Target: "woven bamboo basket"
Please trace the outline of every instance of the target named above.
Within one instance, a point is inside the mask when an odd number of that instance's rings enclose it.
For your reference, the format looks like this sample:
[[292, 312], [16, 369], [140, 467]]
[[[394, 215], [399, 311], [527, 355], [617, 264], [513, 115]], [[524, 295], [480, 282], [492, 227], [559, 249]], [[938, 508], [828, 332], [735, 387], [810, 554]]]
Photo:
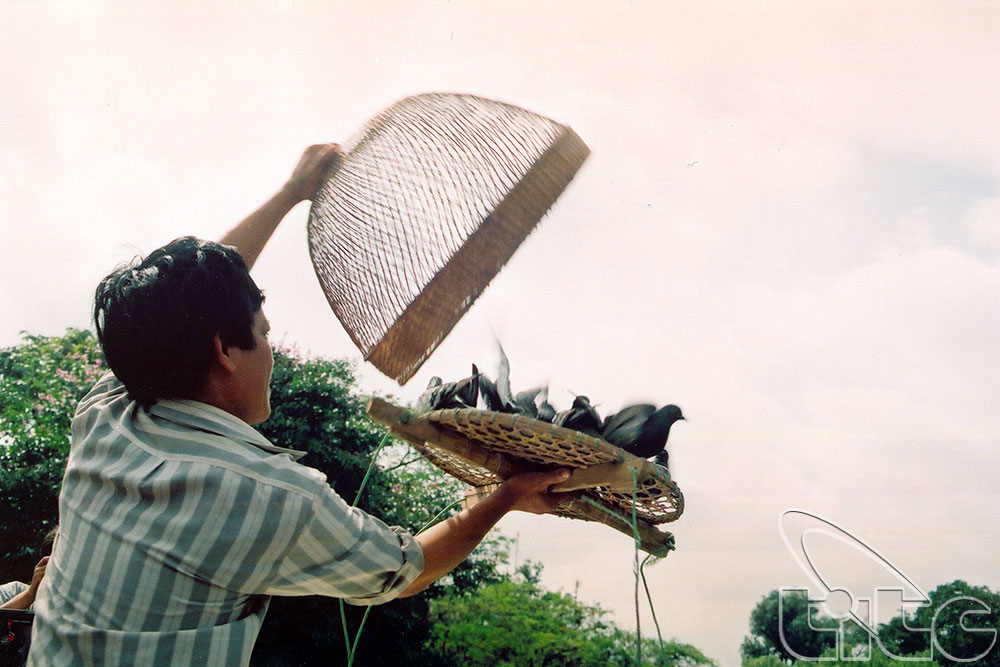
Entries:
[[434, 93], [405, 98], [378, 114], [344, 148], [346, 153], [314, 196], [308, 226], [310, 254], [317, 276], [332, 309], [366, 360], [403, 385], [433, 352], [560, 195], [590, 152], [571, 128], [519, 107], [469, 95]]
[[673, 535], [654, 526], [678, 520], [684, 509], [684, 496], [665, 468], [634, 456], [603, 440], [524, 416], [472, 409], [439, 410], [417, 415], [379, 399], [372, 399], [368, 408], [370, 417], [388, 426], [394, 434], [410, 443], [435, 466], [472, 487], [472, 496], [484, 494], [508, 477], [523, 471], [569, 467], [572, 471], [571, 477], [553, 490], [578, 492], [570, 499], [561, 503], [553, 513], [558, 516], [603, 523], [632, 537], [638, 532], [641, 549], [661, 557], [673, 548]]

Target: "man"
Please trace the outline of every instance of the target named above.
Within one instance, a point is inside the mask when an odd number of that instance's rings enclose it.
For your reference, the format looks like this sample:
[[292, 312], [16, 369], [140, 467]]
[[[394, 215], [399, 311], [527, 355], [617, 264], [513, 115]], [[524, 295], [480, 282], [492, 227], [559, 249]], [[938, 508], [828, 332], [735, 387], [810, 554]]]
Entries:
[[215, 244], [188, 237], [176, 240], [136, 264], [121, 267], [101, 282], [95, 297], [95, 325], [111, 371], [81, 401], [72, 425], [72, 445], [60, 499], [60, 537], [35, 605], [37, 616], [29, 665], [246, 665], [271, 595], [326, 595], [346, 598], [357, 604], [375, 604], [417, 593], [460, 563], [508, 510], [542, 513], [553, 509], [562, 497], [547, 490], [568, 476], [568, 471], [519, 475], [507, 481], [486, 500], [415, 537], [345, 504], [319, 472], [294, 462], [302, 454], [273, 445], [250, 426], [269, 417], [269, 381], [273, 363], [261, 293], [247, 273], [279, 222], [297, 203], [314, 195], [324, 172], [340, 157], [339, 148], [332, 144], [308, 148], [284, 188]]

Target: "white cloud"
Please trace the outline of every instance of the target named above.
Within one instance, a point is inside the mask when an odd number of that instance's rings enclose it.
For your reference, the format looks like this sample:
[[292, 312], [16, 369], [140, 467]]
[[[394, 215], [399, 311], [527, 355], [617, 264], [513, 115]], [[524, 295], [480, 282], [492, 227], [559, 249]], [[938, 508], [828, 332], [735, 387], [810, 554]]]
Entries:
[[990, 197], [979, 201], [968, 210], [964, 221], [964, 225], [970, 238], [975, 242], [979, 243], [995, 252], [1000, 251], [1000, 197]]

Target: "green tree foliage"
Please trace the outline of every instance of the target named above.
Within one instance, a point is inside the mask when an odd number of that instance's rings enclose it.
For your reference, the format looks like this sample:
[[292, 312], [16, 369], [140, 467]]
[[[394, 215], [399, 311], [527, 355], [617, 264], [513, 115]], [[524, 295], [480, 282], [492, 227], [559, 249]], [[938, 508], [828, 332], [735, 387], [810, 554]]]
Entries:
[[[456, 663], [468, 667], [562, 666], [597, 667], [635, 664], [635, 636], [620, 629], [606, 619], [607, 612], [599, 607], [586, 605], [568, 595], [544, 590], [531, 578], [518, 577], [485, 586], [466, 596], [452, 596], [435, 599], [431, 605], [431, 647]], [[643, 641], [641, 666], [714, 664], [693, 646], [671, 641], [660, 646], [657, 641], [647, 639]]]
[[[846, 624], [839, 655], [856, 659], [838, 660], [837, 637], [832, 633], [818, 632], [805, 624], [808, 602], [804, 593], [786, 593], [782, 606], [786, 639], [789, 645], [803, 655], [824, 657], [823, 664], [847, 667], [863, 662], [878, 667], [898, 667], [927, 664], [949, 667], [959, 664], [975, 667], [1000, 667], [1000, 595], [984, 586], [973, 586], [961, 580], [939, 586], [928, 595], [931, 601], [905, 616], [898, 616], [877, 628], [877, 639], [869, 639], [868, 633], [853, 624]], [[805, 667], [816, 663], [803, 660], [795, 661], [778, 636], [778, 591], [771, 591], [751, 612], [751, 634], [744, 639], [741, 649], [744, 667], [776, 667], [779, 663]], [[813, 628], [836, 627], [836, 620], [814, 614], [811, 621]], [[932, 646], [932, 630], [936, 643]]]
[[[936, 663], [948, 667], [958, 662], [976, 667], [1000, 667], [1000, 595], [984, 586], [972, 586], [961, 579], [939, 586], [928, 594], [931, 601], [905, 617], [898, 616], [879, 628], [879, 637], [889, 652], [899, 656], [919, 654], [932, 655]], [[932, 651], [930, 632], [913, 631], [911, 628], [932, 629], [937, 642]], [[986, 653], [984, 657], [971, 662], [968, 660]], [[979, 613], [985, 610], [983, 604], [990, 613]], [[958, 660], [949, 659], [949, 654]]]
[[0, 523], [0, 583], [13, 579], [29, 582], [43, 536], [56, 524], [58, 513], [58, 493], [69, 449], [70, 421], [77, 402], [105, 371], [96, 339], [86, 331], [71, 329], [65, 335], [51, 337], [23, 334], [23, 344], [0, 350], [0, 505], [3, 509], [3, 519]]
[[[798, 660], [794, 663], [792, 667], [815, 667], [819, 665], [834, 667], [933, 667], [934, 662], [924, 661], [900, 660], [891, 658], [874, 648], [873, 642], [873, 649], [870, 654], [852, 659], [836, 659], [836, 649], [829, 649], [823, 653], [823, 662]], [[756, 667], [770, 667], [770, 665], [758, 663], [751, 663]], [[748, 667], [748, 663], [744, 663], [744, 667]]]
[[775, 655], [760, 655], [760, 656], [748, 658], [744, 657], [742, 663], [742, 667], [787, 667], [787, 663], [783, 660]]
[[781, 594], [779, 607], [779, 591], [775, 590], [763, 598], [752, 611], [750, 617], [750, 635], [744, 638], [741, 648], [741, 656], [745, 662], [755, 658], [772, 656], [791, 663], [798, 656], [819, 656], [826, 650], [836, 646], [836, 634], [824, 630], [837, 627], [836, 620], [819, 615], [810, 605], [807, 594], [803, 591], [787, 591]]

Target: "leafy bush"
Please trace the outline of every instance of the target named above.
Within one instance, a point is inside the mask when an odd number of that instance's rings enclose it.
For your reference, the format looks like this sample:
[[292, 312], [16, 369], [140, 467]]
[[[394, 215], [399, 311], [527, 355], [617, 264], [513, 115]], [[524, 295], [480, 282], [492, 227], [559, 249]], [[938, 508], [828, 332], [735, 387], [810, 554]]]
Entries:
[[44, 536], [58, 521], [58, 494], [69, 449], [70, 423], [76, 404], [105, 371], [97, 341], [89, 332], [70, 328], [64, 336], [50, 337], [24, 334], [22, 345], [0, 349], [0, 505], [3, 509], [3, 518], [0, 522], [0, 582], [16, 579], [27, 582], [38, 559], [36, 553]]
[[[450, 596], [432, 600], [430, 646], [437, 652], [466, 667], [578, 666], [591, 667], [635, 665], [635, 634], [623, 631], [606, 618], [607, 612], [598, 606], [587, 605], [566, 594], [547, 591], [539, 586], [535, 577], [521, 576], [485, 586], [465, 597]], [[641, 651], [643, 657], [641, 665], [656, 666], [714, 664], [694, 647], [672, 641], [660, 645], [654, 640], [644, 639]]]

